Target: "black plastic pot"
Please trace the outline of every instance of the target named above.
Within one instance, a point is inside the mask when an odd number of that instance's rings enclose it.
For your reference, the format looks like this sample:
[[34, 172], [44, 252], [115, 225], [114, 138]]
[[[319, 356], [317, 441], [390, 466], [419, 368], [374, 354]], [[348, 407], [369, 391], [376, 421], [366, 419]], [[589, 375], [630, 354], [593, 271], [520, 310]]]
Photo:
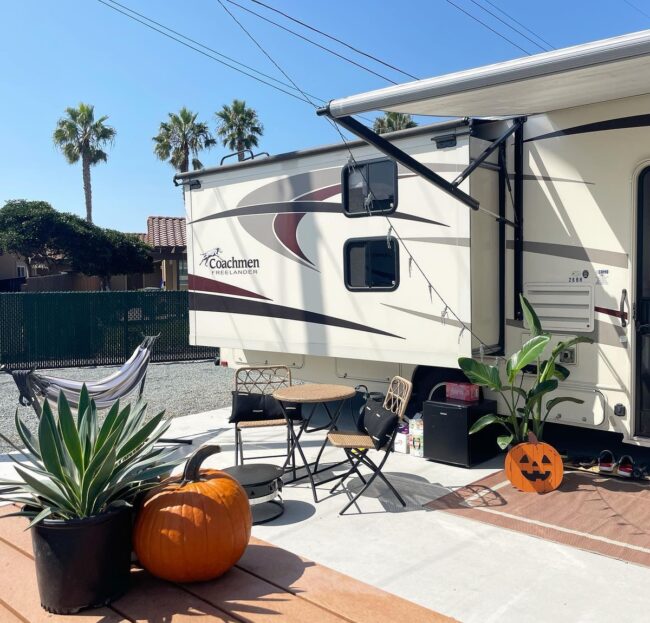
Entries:
[[45, 519], [31, 529], [38, 585], [42, 608], [56, 614], [73, 614], [83, 609], [104, 606], [123, 594], [128, 587], [130, 567], [132, 524], [132, 508], [124, 507], [93, 517], [65, 521]]

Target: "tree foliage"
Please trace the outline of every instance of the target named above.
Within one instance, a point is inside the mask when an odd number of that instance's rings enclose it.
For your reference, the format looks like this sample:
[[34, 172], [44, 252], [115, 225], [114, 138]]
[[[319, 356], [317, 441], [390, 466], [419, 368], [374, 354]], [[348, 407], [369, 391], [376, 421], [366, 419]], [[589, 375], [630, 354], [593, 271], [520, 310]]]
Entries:
[[153, 138], [154, 144], [154, 153], [160, 160], [167, 161], [179, 172], [185, 172], [189, 171], [190, 159], [194, 170], [202, 168], [202, 164], [198, 157], [199, 152], [213, 146], [216, 142], [212, 136], [206, 123], [197, 121], [198, 113], [194, 113], [184, 107], [177, 113], [168, 113], [169, 120], [160, 124], [159, 133]]
[[111, 275], [147, 272], [152, 270], [152, 261], [147, 247], [137, 236], [99, 227], [73, 214], [57, 212], [49, 203], [43, 201], [9, 200], [0, 210], [0, 249], [23, 257], [31, 268], [45, 267], [51, 269], [57, 267], [68, 267], [87, 275], [100, 277], [105, 288]]
[[381, 134], [406, 129], [415, 127], [418, 125], [409, 114], [396, 112], [386, 112], [384, 115], [375, 119], [373, 125], [373, 129], [376, 133]]
[[69, 164], [74, 164], [81, 160], [84, 192], [86, 207], [86, 219], [92, 223], [92, 195], [90, 171], [90, 167], [102, 162], [106, 162], [108, 157], [104, 149], [107, 145], [112, 144], [116, 135], [116, 131], [113, 127], [106, 125], [107, 116], [103, 116], [96, 120], [94, 114], [94, 106], [88, 104], [80, 103], [77, 108], [69, 107], [65, 109], [65, 116], [59, 119], [53, 135], [53, 140], [56, 147], [60, 149]]
[[231, 105], [224, 105], [221, 110], [215, 113], [218, 123], [217, 134], [221, 139], [224, 146], [237, 153], [240, 161], [244, 159], [244, 150], [258, 146], [258, 137], [262, 137], [264, 129], [254, 108], [247, 107], [245, 101], [234, 99]]

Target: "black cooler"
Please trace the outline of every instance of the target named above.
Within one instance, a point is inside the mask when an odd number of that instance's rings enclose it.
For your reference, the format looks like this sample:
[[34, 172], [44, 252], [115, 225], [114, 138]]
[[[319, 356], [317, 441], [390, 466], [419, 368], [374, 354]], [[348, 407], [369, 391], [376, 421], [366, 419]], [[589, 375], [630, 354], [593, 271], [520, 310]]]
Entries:
[[423, 405], [423, 457], [431, 460], [469, 467], [482, 462], [498, 454], [497, 436], [506, 431], [498, 425], [490, 425], [475, 434], [469, 435], [470, 428], [483, 415], [497, 412], [496, 400], [485, 400], [478, 402], [467, 402], [455, 400], [445, 401], [425, 401]]

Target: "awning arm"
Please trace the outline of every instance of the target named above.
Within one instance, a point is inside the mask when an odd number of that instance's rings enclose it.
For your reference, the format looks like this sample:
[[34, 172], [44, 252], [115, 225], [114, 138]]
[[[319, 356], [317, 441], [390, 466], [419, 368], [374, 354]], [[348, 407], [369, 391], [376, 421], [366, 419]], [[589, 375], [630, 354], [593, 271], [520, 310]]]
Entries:
[[369, 128], [350, 116], [334, 117], [330, 112], [328, 106], [317, 110], [318, 115], [323, 115], [328, 117], [333, 121], [357, 136], [406, 168], [428, 181], [474, 210], [479, 210], [479, 202], [475, 199], [397, 147]]
[[477, 168], [503, 143], [518, 129], [524, 125], [522, 124], [526, 121], [526, 117], [521, 117], [514, 120], [513, 124], [507, 128], [505, 132], [495, 140], [475, 159], [450, 183], [456, 187], [459, 185]]

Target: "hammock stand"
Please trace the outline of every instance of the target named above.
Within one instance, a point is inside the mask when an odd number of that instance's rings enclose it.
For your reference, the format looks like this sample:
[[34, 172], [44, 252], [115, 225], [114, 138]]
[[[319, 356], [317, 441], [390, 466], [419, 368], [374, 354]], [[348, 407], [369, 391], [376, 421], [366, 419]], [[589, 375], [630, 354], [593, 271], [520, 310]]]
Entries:
[[[87, 382], [70, 380], [37, 373], [34, 368], [27, 370], [13, 370], [3, 365], [0, 370], [11, 375], [19, 391], [19, 403], [23, 406], [32, 406], [40, 420], [42, 409], [39, 401], [39, 397], [55, 405], [61, 390], [72, 407], [78, 407], [80, 394], [84, 383], [91, 399], [95, 401], [98, 409], [108, 408], [117, 400], [125, 398], [137, 389], [138, 400], [143, 393], [152, 348], [158, 336], [147, 336], [124, 365], [116, 372], [100, 380]], [[161, 442], [192, 445], [192, 440], [160, 438]]]

